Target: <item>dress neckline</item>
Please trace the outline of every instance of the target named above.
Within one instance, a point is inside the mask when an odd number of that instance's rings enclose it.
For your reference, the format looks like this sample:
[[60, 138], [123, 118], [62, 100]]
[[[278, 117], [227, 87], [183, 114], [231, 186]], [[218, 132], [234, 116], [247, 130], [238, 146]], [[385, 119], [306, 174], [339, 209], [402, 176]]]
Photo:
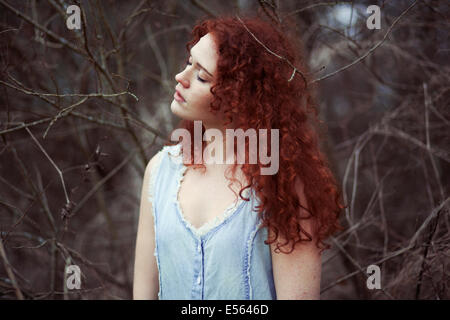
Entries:
[[[179, 201], [179, 194], [181, 187], [182, 182], [184, 179], [186, 171], [189, 168], [182, 163], [180, 163], [177, 178], [177, 183], [175, 192], [174, 197], [176, 208], [180, 218], [185, 224], [192, 232], [192, 233], [198, 237], [202, 237], [208, 233], [212, 230], [221, 225], [237, 212], [239, 212], [241, 207], [245, 202], [238, 194], [238, 199], [234, 201], [220, 214], [209, 220], [197, 228], [195, 227], [186, 219]], [[243, 196], [248, 199], [249, 189], [245, 189], [243, 192]]]

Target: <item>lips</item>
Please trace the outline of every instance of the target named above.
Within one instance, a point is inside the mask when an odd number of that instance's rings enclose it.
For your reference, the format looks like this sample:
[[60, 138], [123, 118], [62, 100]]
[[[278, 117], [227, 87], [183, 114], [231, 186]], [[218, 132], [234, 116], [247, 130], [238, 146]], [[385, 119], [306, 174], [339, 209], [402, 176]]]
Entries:
[[186, 101], [183, 96], [182, 96], [178, 90], [176, 90], [174, 97], [179, 99], [180, 100], [184, 102]]

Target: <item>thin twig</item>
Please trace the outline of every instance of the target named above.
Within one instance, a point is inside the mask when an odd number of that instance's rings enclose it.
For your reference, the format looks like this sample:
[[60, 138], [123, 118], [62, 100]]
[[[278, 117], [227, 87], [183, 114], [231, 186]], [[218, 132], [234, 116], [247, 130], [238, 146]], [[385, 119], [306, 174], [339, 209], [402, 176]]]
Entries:
[[107, 94], [105, 93], [101, 93], [79, 94], [74, 93], [70, 94], [64, 94], [44, 93], [40, 93], [23, 89], [12, 85], [12, 84], [0, 80], [0, 83], [29, 95], [39, 96], [44, 97], [50, 96], [51, 97], [60, 97], [58, 98], [67, 97], [88, 97], [86, 98], [95, 97], [115, 97], [127, 94], [131, 96], [137, 101], [139, 101], [139, 100], [133, 93], [126, 91], [118, 93]]
[[44, 140], [50, 128], [58, 119], [67, 115], [77, 106], [83, 104], [88, 98], [89, 97], [84, 97], [84, 98], [72, 105], [68, 107], [63, 109], [53, 118], [45, 131], [43, 135]]
[[25, 127], [25, 128], [30, 135], [34, 141], [45, 155], [49, 160], [53, 166], [54, 166], [58, 173], [60, 177], [62, 184], [67, 204], [70, 203], [70, 202], [66, 189], [62, 172], [54, 162], [52, 158], [50, 157], [42, 146], [39, 142], [34, 136], [28, 128], [29, 127]]
[[11, 268], [11, 266], [6, 255], [3, 244], [3, 241], [0, 237], [0, 256], [2, 257], [3, 263], [9, 278], [15, 290], [16, 295], [19, 300], [24, 300], [24, 297], [19, 287], [14, 274]]
[[315, 80], [311, 81], [311, 83], [314, 83], [331, 77], [355, 65], [364, 59], [371, 54], [381, 45], [382, 45], [393, 28], [402, 17], [412, 8], [417, 4], [418, 0], [415, 0], [413, 4], [406, 9], [402, 14], [396, 18], [385, 34], [381, 41], [380, 41], [363, 55], [351, 63], [337, 70]]

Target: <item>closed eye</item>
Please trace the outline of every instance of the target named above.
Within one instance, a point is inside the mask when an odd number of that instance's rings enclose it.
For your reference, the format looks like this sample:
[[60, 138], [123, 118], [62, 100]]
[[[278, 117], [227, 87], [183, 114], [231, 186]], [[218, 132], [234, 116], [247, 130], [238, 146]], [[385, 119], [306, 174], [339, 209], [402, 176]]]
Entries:
[[[203, 83], [207, 82], [207, 81], [203, 79], [198, 76], [197, 75], [197, 79], [201, 82]], [[193, 64], [188, 61], [190, 60], [187, 60], [186, 63], [186, 65], [191, 65]]]

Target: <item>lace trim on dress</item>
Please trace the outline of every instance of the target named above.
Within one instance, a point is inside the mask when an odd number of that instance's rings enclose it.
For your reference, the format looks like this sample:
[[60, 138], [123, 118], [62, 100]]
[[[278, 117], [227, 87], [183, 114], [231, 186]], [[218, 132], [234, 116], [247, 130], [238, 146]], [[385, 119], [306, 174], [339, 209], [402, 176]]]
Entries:
[[178, 150], [180, 150], [181, 144], [177, 144], [179, 145], [171, 146], [164, 146], [156, 155], [157, 158], [155, 163], [151, 171], [149, 184], [148, 191], [148, 200], [153, 203], [152, 204], [152, 209], [153, 207], [154, 193], [156, 181], [156, 177], [163, 157], [163, 153], [168, 152], [170, 152], [169, 155], [176, 155], [178, 154]]
[[[191, 231], [198, 237], [200, 237], [204, 235], [214, 228], [218, 226], [234, 213], [240, 206], [244, 200], [238, 195], [238, 199], [228, 206], [221, 214], [217, 216], [213, 219], [205, 223], [199, 228], [194, 227], [190, 222], [186, 220], [184, 215], [180, 204], [178, 198], [181, 184], [185, 176], [186, 171], [188, 167], [181, 163], [178, 173], [176, 191], [174, 194], [174, 202], [175, 202], [182, 221], [186, 224]], [[249, 194], [249, 189], [245, 189], [243, 193], [244, 198], [248, 198]]]
[[149, 183], [147, 197], [150, 202], [152, 203], [152, 207], [153, 209], [154, 197], [154, 192], [156, 180], [157, 173], [160, 166], [161, 161], [162, 157], [162, 151], [159, 151], [156, 155], [156, 161], [154, 165], [151, 170]]

